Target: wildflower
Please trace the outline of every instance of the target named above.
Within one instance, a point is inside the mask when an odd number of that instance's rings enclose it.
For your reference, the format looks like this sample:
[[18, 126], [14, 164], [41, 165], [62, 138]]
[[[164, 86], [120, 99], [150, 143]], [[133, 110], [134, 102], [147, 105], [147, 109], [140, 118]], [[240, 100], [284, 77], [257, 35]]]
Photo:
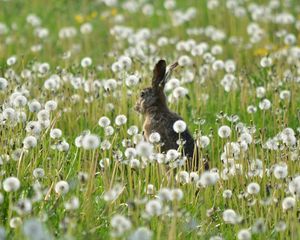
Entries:
[[12, 66], [13, 65], [17, 62], [17, 57], [16, 56], [12, 56], [8, 58], [6, 62], [8, 66]]
[[247, 187], [247, 192], [250, 194], [258, 194], [260, 190], [260, 185], [258, 183], [252, 182], [254, 183], [250, 183]]
[[272, 58], [268, 57], [263, 57], [260, 62], [260, 64], [263, 68], [270, 67], [271, 66], [273, 62]]
[[105, 134], [106, 136], [110, 136], [114, 134], [114, 128], [112, 126], [109, 126], [105, 127], [104, 131], [105, 129]]
[[247, 108], [247, 112], [251, 114], [255, 113], [257, 110], [257, 108], [255, 106], [251, 105], [250, 104]]
[[279, 179], [283, 179], [287, 177], [288, 173], [287, 165], [285, 164], [280, 164], [275, 165], [274, 169], [274, 173], [273, 171], [275, 178]]
[[178, 64], [181, 66], [191, 66], [193, 63], [192, 59], [188, 56], [186, 55], [182, 56], [178, 59]]
[[19, 227], [22, 223], [22, 219], [19, 217], [14, 217], [10, 219], [9, 224], [11, 228], [15, 228]]
[[138, 127], [134, 125], [132, 126], [131, 126], [127, 129], [127, 133], [132, 136], [138, 134]]
[[151, 201], [147, 202], [145, 209], [146, 213], [151, 216], [157, 216], [161, 215], [163, 209], [162, 208], [162, 204], [159, 200], [153, 199], [155, 200], [149, 200]]
[[41, 104], [36, 100], [34, 100], [29, 103], [28, 104], [28, 105], [30, 112], [34, 112], [36, 113], [40, 111], [41, 109]]
[[115, 122], [117, 126], [121, 126], [125, 124], [126, 124], [127, 120], [127, 117], [124, 115], [119, 115], [115, 118]]
[[110, 125], [111, 122], [109, 118], [105, 116], [104, 116], [100, 118], [98, 122], [99, 126], [103, 127], [104, 128]]
[[262, 110], [266, 110], [270, 109], [271, 105], [271, 102], [267, 99], [263, 99], [259, 104], [259, 108]]
[[253, 233], [262, 233], [266, 231], [266, 226], [263, 219], [259, 218], [261, 219], [257, 219], [255, 223], [253, 224], [252, 229], [251, 227]]
[[198, 140], [197, 142], [198, 144], [201, 148], [205, 148], [210, 144], [210, 140], [209, 137], [205, 136], [201, 136]]
[[149, 137], [149, 141], [152, 143], [156, 143], [160, 142], [160, 140], [161, 138], [159, 133], [155, 132], [154, 132], [152, 133], [151, 133]]
[[184, 195], [182, 190], [178, 188], [174, 189], [172, 189], [171, 194], [171, 196], [172, 200], [179, 201], [183, 198], [183, 194]]
[[49, 111], [50, 112], [56, 110], [57, 106], [57, 102], [53, 100], [49, 100], [51, 101], [47, 101], [45, 104], [45, 110]]
[[251, 240], [251, 232], [247, 229], [243, 229], [239, 231], [237, 235], [238, 240]]
[[20, 199], [17, 203], [16, 207], [15, 208], [15, 209], [19, 215], [29, 214], [31, 212], [32, 208], [32, 204], [30, 200], [28, 199]]
[[92, 65], [92, 59], [90, 57], [86, 57], [82, 59], [81, 62], [81, 66], [84, 68], [86, 68]]
[[13, 192], [17, 191], [20, 187], [20, 182], [18, 178], [14, 177], [9, 177], [5, 179], [2, 184], [4, 191], [9, 192]]
[[176, 133], [181, 133], [185, 131], [187, 126], [186, 127], [186, 123], [182, 120], [178, 120], [173, 124], [173, 128]]
[[218, 135], [222, 138], [226, 138], [230, 137], [231, 133], [231, 131], [230, 127], [229, 127], [225, 125], [223, 126], [221, 126], [218, 131]]
[[0, 76], [0, 91], [4, 91], [8, 86], [8, 83], [6, 79], [5, 78], [1, 78]]
[[137, 76], [135, 75], [129, 75], [126, 79], [125, 81], [127, 86], [129, 87], [133, 87], [133, 86], [137, 85], [137, 84], [139, 80]]
[[149, 158], [153, 151], [153, 145], [147, 142], [143, 141], [141, 141], [141, 143], [140, 141], [136, 147], [136, 150], [137, 154], [143, 157], [145, 157]]
[[67, 193], [69, 190], [69, 186], [68, 182], [62, 180], [62, 181], [57, 182], [54, 189], [56, 190], [54, 191], [60, 195], [63, 195]]
[[22, 227], [24, 234], [28, 239], [36, 240], [43, 239], [48, 240], [52, 239], [50, 235], [40, 221], [41, 220], [35, 219], [26, 219]]
[[237, 213], [232, 209], [226, 209], [223, 213], [223, 221], [224, 219], [225, 223], [234, 224], [238, 223], [240, 219]]
[[80, 204], [78, 197], [74, 197], [73, 195], [70, 200], [64, 203], [65, 209], [68, 210], [75, 210], [79, 208]]
[[132, 225], [129, 219], [121, 215], [114, 215], [112, 218], [110, 223], [112, 228], [113, 228], [113, 232], [112, 233], [114, 237], [118, 237], [122, 235], [127, 231], [131, 229]]
[[148, 184], [147, 187], [146, 193], [149, 195], [153, 195], [155, 191], [155, 189], [154, 185], [150, 184]]
[[153, 235], [152, 231], [150, 230], [146, 227], [140, 227], [134, 231], [129, 237], [129, 240], [150, 240], [152, 239], [152, 235]]
[[98, 136], [93, 134], [87, 134], [89, 135], [84, 136], [82, 140], [82, 145], [84, 149], [89, 150], [98, 148], [100, 144], [100, 140]]
[[275, 227], [275, 231], [277, 232], [281, 232], [286, 230], [287, 226], [287, 225], [284, 221], [280, 221], [276, 223]]
[[292, 93], [288, 90], [284, 90], [280, 92], [280, 99], [285, 100], [290, 100], [291, 94]]
[[260, 86], [261, 87], [257, 87], [256, 90], [256, 95], [258, 98], [262, 98], [265, 97], [266, 93], [266, 89], [264, 87]]
[[200, 175], [199, 184], [203, 186], [204, 187], [210, 186], [211, 185], [215, 185], [217, 182], [219, 178], [218, 174], [208, 171], [205, 171], [201, 176]]
[[37, 139], [33, 136], [27, 136], [23, 141], [23, 145], [25, 149], [27, 149], [34, 148], [37, 144]]
[[296, 199], [293, 197], [287, 197], [283, 199], [282, 203], [282, 207], [284, 211], [294, 208], [296, 204]]
[[232, 191], [228, 189], [227, 189], [223, 191], [223, 195], [222, 193], [224, 199], [228, 199], [232, 197]]
[[33, 170], [33, 176], [36, 178], [43, 178], [45, 175], [45, 173], [44, 169], [41, 168], [37, 168]]
[[55, 129], [51, 129], [50, 132], [50, 137], [53, 139], [59, 139], [62, 135], [62, 131], [60, 129], [56, 128]]

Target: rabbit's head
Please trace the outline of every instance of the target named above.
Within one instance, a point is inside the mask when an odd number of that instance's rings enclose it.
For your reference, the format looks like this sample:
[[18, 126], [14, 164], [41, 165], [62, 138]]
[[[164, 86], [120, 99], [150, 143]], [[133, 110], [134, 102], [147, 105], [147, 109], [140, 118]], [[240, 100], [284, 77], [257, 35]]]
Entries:
[[164, 87], [166, 82], [170, 76], [173, 69], [178, 65], [177, 62], [173, 64], [167, 69], [166, 62], [165, 60], [159, 60], [156, 64], [153, 71], [152, 84], [152, 86], [144, 89], [141, 92], [136, 104], [135, 109], [136, 110], [142, 114], [160, 109], [166, 108], [166, 97], [164, 93]]

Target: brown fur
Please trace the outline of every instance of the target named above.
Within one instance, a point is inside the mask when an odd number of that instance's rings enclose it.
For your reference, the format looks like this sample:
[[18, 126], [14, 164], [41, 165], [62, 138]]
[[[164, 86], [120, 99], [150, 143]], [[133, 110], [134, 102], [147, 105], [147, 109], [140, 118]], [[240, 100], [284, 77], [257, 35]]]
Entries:
[[[156, 65], [153, 71], [152, 87], [144, 89], [142, 91], [135, 108], [136, 110], [145, 115], [145, 121], [143, 127], [145, 137], [148, 141], [151, 133], [156, 132], [160, 133], [162, 145], [161, 149], [163, 153], [170, 149], [177, 149], [178, 147], [177, 141], [179, 137], [178, 133], [173, 130], [173, 124], [178, 120], [182, 120], [182, 118], [177, 114], [169, 110], [164, 92], [166, 68], [166, 63], [164, 60], [160, 60]], [[181, 135], [181, 139], [185, 141], [184, 147], [184, 151], [185, 155], [191, 158], [194, 152], [194, 140], [188, 130], [184, 131]]]

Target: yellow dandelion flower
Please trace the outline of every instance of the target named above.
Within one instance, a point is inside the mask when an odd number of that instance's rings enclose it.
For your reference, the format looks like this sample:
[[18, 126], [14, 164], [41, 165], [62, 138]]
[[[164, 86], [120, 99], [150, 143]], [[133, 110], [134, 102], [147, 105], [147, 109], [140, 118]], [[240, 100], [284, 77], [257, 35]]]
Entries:
[[112, 16], [116, 16], [118, 11], [117, 10], [116, 8], [112, 8], [111, 13]]
[[96, 11], [93, 11], [91, 14], [91, 18], [96, 18], [98, 14]]
[[255, 50], [254, 53], [255, 56], [266, 56], [268, 54], [268, 50], [264, 48], [259, 48]]
[[76, 14], [74, 18], [76, 22], [80, 24], [84, 22], [84, 17], [82, 15], [78, 14], [77, 16]]

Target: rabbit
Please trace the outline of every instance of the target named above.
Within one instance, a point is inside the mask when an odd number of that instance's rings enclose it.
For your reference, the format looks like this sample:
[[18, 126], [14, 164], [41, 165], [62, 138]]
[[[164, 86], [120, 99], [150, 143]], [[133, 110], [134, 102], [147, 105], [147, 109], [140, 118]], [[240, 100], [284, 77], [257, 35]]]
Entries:
[[[143, 125], [143, 130], [144, 136], [148, 142], [149, 140], [150, 133], [157, 132], [161, 135], [161, 144], [162, 142], [161, 151], [166, 152], [170, 149], [178, 149], [178, 145], [177, 142], [180, 135], [173, 130], [173, 124], [178, 120], [182, 120], [182, 117], [168, 108], [165, 94], [164, 89], [166, 82], [170, 76], [173, 70], [178, 64], [177, 62], [173, 64], [167, 69], [165, 60], [159, 60], [154, 67], [152, 81], [152, 86], [142, 90], [135, 106], [135, 110], [145, 116], [145, 121]], [[187, 156], [189, 160], [189, 165], [191, 165], [191, 158], [193, 158], [194, 152], [194, 140], [187, 128], [180, 136], [184, 143], [183, 149], [185, 156]]]

